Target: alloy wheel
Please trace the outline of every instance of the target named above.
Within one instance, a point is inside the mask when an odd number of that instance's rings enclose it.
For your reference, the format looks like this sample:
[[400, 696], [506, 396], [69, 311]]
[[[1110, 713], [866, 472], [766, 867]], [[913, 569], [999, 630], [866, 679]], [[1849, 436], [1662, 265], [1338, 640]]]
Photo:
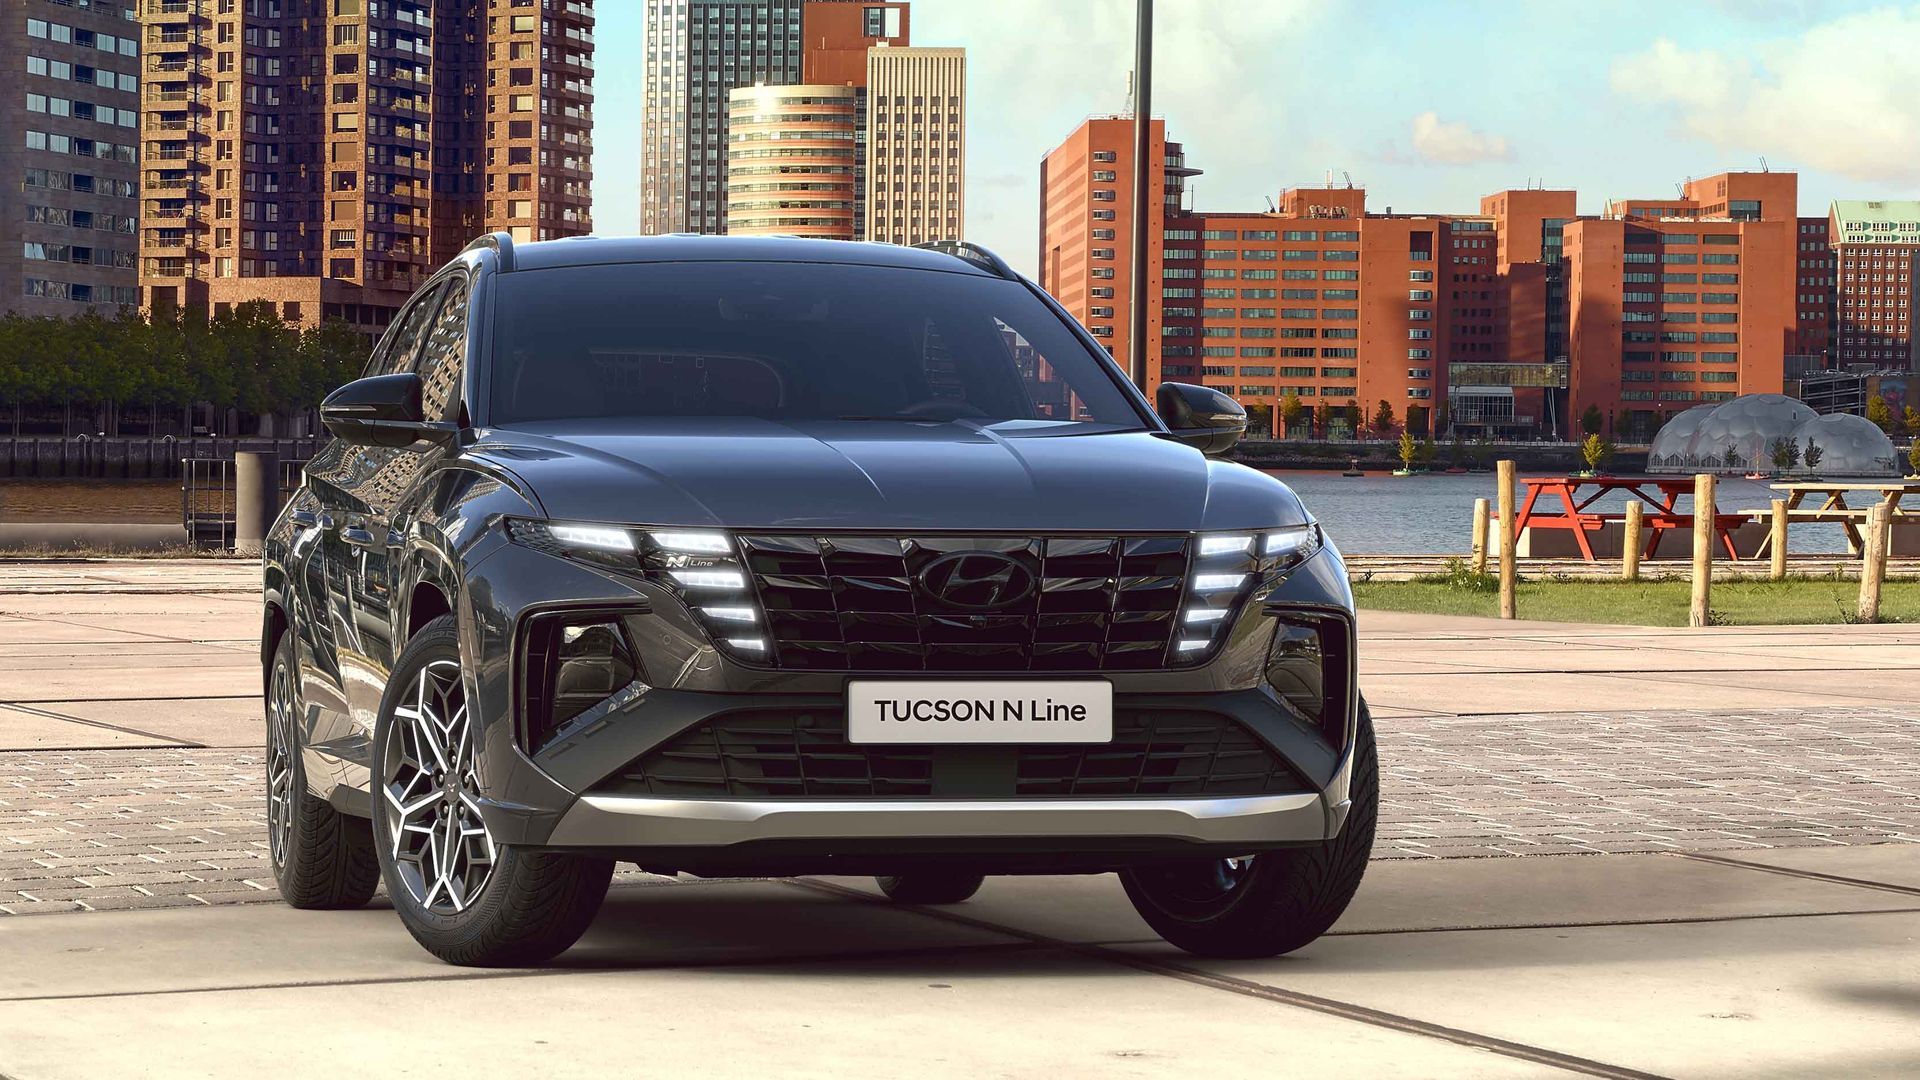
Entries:
[[295, 705], [290, 665], [283, 661], [274, 664], [267, 704], [267, 821], [270, 858], [275, 866], [284, 866], [292, 829], [296, 798], [294, 760], [297, 744], [294, 732], [297, 710]]
[[430, 661], [417, 675], [410, 693], [395, 705], [382, 760], [381, 778], [387, 841], [396, 875], [418, 905], [435, 914], [454, 916], [476, 902], [491, 877], [497, 850], [479, 812], [474, 731], [457, 661]]

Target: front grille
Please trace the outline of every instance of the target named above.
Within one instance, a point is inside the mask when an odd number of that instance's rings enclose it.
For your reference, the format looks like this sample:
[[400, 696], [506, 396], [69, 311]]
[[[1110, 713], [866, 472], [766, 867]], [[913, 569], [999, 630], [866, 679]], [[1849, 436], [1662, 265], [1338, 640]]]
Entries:
[[[1165, 668], [1186, 582], [1190, 542], [1188, 536], [1068, 536], [1034, 537], [742, 535], [738, 538], [750, 580], [764, 611], [776, 666], [796, 670], [966, 672], [1066, 672]], [[935, 561], [962, 551], [996, 553], [1016, 561], [1033, 588], [988, 608], [948, 603], [930, 589], [924, 575]]]
[[843, 713], [835, 710], [748, 710], [718, 715], [655, 747], [594, 788], [594, 793], [680, 797], [853, 799], [899, 797], [974, 798], [1023, 797], [1106, 798], [1141, 796], [1215, 796], [1296, 793], [1310, 787], [1261, 741], [1227, 715], [1197, 710], [1122, 711], [1116, 718], [1114, 741], [1100, 745], [892, 746], [848, 743]]

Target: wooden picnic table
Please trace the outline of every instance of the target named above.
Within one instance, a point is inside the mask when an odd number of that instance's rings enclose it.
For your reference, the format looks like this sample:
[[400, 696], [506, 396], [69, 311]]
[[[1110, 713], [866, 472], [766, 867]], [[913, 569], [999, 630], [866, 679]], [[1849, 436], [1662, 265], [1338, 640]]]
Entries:
[[[1846, 533], [1851, 551], [1857, 554], [1864, 544], [1859, 526], [1865, 523], [1873, 504], [1887, 502], [1891, 517], [1902, 518], [1912, 516], [1913, 512], [1900, 507], [1902, 497], [1909, 494], [1920, 495], [1920, 482], [1901, 480], [1854, 482], [1805, 481], [1770, 484], [1770, 489], [1784, 492], [1789, 522], [1802, 521], [1840, 524]], [[1847, 499], [1850, 494], [1875, 496], [1867, 505], [1850, 506]], [[1744, 512], [1758, 521], [1771, 519], [1771, 508]], [[1760, 557], [1770, 552], [1772, 537], [1770, 532], [1755, 556]], [[1816, 495], [1821, 497], [1820, 505], [1812, 510], [1802, 507], [1807, 498]]]
[[[1522, 479], [1528, 490], [1515, 517], [1515, 536], [1524, 528], [1571, 531], [1584, 560], [1597, 561], [1587, 533], [1600, 531], [1610, 522], [1623, 521], [1625, 515], [1590, 510], [1593, 504], [1611, 492], [1622, 491], [1649, 507], [1642, 520], [1648, 536], [1643, 554], [1650, 559], [1658, 546], [1661, 533], [1671, 529], [1691, 529], [1695, 516], [1676, 511], [1678, 497], [1694, 492], [1692, 478], [1547, 476]], [[1746, 520], [1741, 514], [1715, 514], [1714, 529], [1730, 558], [1738, 558], [1731, 532]], [[1560, 514], [1541, 513], [1536, 508], [1542, 496], [1559, 498], [1563, 509]]]

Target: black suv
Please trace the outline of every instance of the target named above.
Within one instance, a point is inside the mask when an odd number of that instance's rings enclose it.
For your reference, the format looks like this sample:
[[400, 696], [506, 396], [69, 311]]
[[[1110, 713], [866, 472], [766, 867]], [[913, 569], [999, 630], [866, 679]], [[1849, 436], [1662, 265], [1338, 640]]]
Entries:
[[1369, 719], [1356, 687], [1351, 596], [1341, 558], [1289, 488], [1258, 471], [1213, 459], [1245, 430], [1245, 412], [1213, 389], [1167, 383], [1154, 411], [1097, 342], [1049, 297], [982, 248], [956, 244], [911, 248], [829, 241], [693, 237], [515, 242], [500, 234], [477, 241], [412, 296], [372, 355], [365, 376], [328, 397], [321, 416], [336, 438], [314, 460], [268, 538], [263, 625], [271, 860], [284, 897], [298, 908], [361, 905], [381, 880], [408, 929], [434, 955], [461, 964], [537, 963], [573, 944], [602, 903], [616, 859], [662, 874], [872, 874], [895, 901], [930, 904], [964, 901], [988, 874], [1118, 872], [1139, 913], [1170, 942], [1204, 955], [1270, 955], [1309, 943], [1337, 919], [1360, 881], [1375, 827], [1378, 773]]

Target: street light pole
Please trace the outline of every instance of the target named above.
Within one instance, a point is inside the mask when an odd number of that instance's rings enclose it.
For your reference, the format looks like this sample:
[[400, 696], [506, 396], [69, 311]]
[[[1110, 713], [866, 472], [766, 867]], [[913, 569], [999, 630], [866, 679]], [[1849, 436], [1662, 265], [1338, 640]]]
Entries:
[[1129, 365], [1131, 378], [1143, 392], [1147, 391], [1148, 254], [1151, 190], [1151, 88], [1153, 0], [1137, 0], [1136, 43], [1134, 70], [1134, 129], [1132, 235], [1129, 290], [1130, 296]]

